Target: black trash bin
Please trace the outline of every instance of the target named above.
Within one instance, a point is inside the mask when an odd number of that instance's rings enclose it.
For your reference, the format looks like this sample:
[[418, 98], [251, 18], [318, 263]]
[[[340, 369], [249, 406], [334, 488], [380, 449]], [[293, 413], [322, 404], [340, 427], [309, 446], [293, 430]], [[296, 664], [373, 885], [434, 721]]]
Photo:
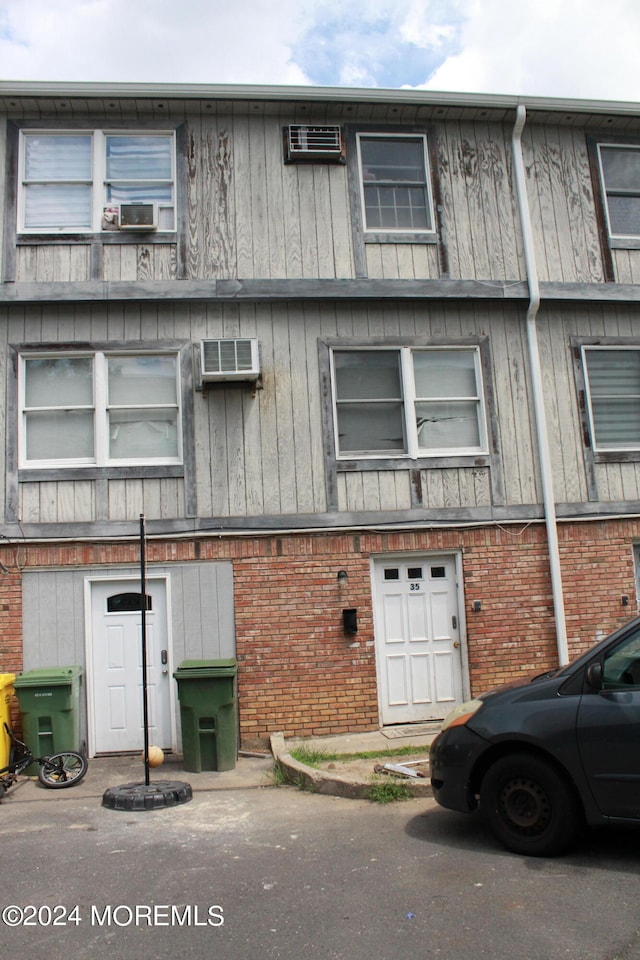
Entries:
[[173, 675], [177, 682], [182, 731], [182, 745], [185, 771], [200, 772], [204, 770], [224, 771], [234, 769], [237, 755], [236, 688], [237, 664], [235, 659], [219, 660], [186, 660], [179, 665]]

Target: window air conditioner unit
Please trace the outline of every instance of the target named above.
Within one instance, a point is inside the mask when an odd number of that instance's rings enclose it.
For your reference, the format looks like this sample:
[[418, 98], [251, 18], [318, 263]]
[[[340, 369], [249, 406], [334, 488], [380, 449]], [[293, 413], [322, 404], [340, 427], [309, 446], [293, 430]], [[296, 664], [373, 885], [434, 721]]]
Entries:
[[208, 339], [201, 341], [200, 349], [201, 361], [201, 373], [203, 383], [210, 383], [230, 381], [256, 381], [260, 376], [259, 362], [258, 339]]
[[286, 162], [309, 161], [344, 162], [344, 146], [341, 127], [337, 125], [325, 125], [321, 126], [313, 125], [294, 124], [285, 129], [286, 138]]
[[151, 231], [157, 229], [157, 209], [155, 203], [124, 203], [120, 205], [120, 211], [119, 226], [120, 230]]

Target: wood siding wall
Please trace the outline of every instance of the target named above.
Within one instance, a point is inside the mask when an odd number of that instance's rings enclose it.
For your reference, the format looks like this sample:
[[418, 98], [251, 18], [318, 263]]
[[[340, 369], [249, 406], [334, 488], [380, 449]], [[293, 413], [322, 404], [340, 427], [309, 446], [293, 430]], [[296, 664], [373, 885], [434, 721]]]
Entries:
[[[14, 279], [21, 282], [140, 280], [260, 278], [307, 279], [346, 279], [356, 277], [356, 264], [362, 261], [370, 278], [516, 280], [525, 276], [511, 161], [512, 116], [507, 112], [498, 120], [452, 118], [440, 121], [427, 111], [410, 119], [409, 129], [426, 129], [432, 149], [440, 242], [364, 244], [352, 227], [357, 191], [349, 181], [351, 164], [284, 164], [282, 127], [300, 118], [300, 107], [273, 113], [222, 110], [191, 112], [178, 102], [162, 113], [162, 124], [179, 124], [178, 178], [185, 190], [176, 238], [162, 236], [149, 243], [130, 237], [95, 243], [81, 240], [31, 243], [23, 236], [16, 250]], [[601, 283], [605, 275], [584, 126], [531, 122], [525, 128], [523, 140], [540, 280]], [[631, 282], [640, 272], [640, 251], [616, 251], [613, 260], [618, 280]], [[389, 130], [391, 114], [354, 112], [348, 122], [358, 129]], [[81, 110], [72, 122], [102, 125], [127, 122], [126, 115], [92, 113], [83, 120]], [[315, 122], [346, 123], [337, 106], [335, 116], [326, 110]], [[161, 115], [159, 110], [141, 118], [148, 127]], [[0, 139], [0, 169], [7, 168], [1, 155], [6, 139], [4, 129]], [[29, 126], [27, 116], [12, 121]], [[601, 122], [609, 134], [612, 125]], [[142, 122], [133, 115], [128, 123]]]
[[[195, 476], [190, 481], [177, 477], [90, 480], [34, 479], [19, 483], [19, 520], [26, 523], [46, 523], [135, 521], [142, 511], [149, 519], [176, 520], [185, 517], [185, 482], [194, 482], [198, 518], [265, 517], [325, 514], [332, 509], [341, 514], [426, 510], [490, 508], [500, 506], [507, 510], [539, 503], [536, 445], [532, 420], [523, 308], [501, 304], [393, 305], [291, 303], [279, 305], [135, 305], [123, 309], [99, 306], [5, 308], [0, 327], [4, 334], [0, 359], [6, 364], [9, 344], [102, 341], [111, 338], [134, 343], [169, 339], [196, 344], [201, 337], [256, 336], [260, 343], [262, 381], [257, 390], [247, 386], [219, 387], [194, 394]], [[336, 465], [326, 463], [318, 341], [346, 338], [366, 342], [375, 336], [396, 344], [403, 337], [419, 343], [487, 340], [491, 371], [485, 387], [489, 413], [494, 412], [495, 456], [490, 464], [421, 466], [418, 472], [410, 461], [397, 461], [379, 469], [336, 470], [337, 502], [333, 507], [327, 497], [328, 474]], [[556, 499], [561, 504], [581, 504], [593, 499], [593, 485], [602, 501], [640, 500], [640, 466], [634, 463], [592, 464], [584, 447], [572, 339], [591, 336], [640, 337], [640, 317], [632, 307], [591, 308], [543, 308], [540, 318], [540, 337]]]

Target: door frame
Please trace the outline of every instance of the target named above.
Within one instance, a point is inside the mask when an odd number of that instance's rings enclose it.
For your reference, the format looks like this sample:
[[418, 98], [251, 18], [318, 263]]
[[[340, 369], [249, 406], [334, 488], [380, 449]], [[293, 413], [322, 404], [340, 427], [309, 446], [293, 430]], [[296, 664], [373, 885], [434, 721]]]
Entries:
[[382, 674], [378, 659], [378, 641], [377, 637], [379, 608], [375, 571], [377, 564], [396, 563], [404, 563], [418, 558], [427, 562], [432, 562], [446, 557], [454, 559], [456, 596], [458, 609], [458, 622], [460, 645], [461, 676], [463, 701], [471, 698], [470, 685], [467, 628], [466, 624], [462, 551], [458, 550], [442, 550], [436, 551], [426, 550], [372, 554], [370, 558], [370, 572], [372, 596], [373, 627], [374, 631], [373, 641], [376, 670], [376, 681], [378, 701], [378, 721], [381, 728], [383, 726], [381, 719], [383, 712], [383, 693]]
[[[85, 645], [87, 720], [87, 741], [89, 758], [95, 755], [95, 733], [96, 729], [93, 660], [93, 629], [92, 586], [96, 584], [131, 582], [140, 584], [140, 575], [131, 573], [104, 575], [92, 575], [84, 578]], [[170, 573], [160, 573], [156, 574], [147, 572], [144, 581], [164, 581], [165, 585], [168, 663], [167, 667], [171, 678], [173, 673], [173, 638], [171, 608]], [[177, 746], [176, 705], [177, 692], [171, 684], [169, 700], [171, 743], [171, 748], [175, 753]]]

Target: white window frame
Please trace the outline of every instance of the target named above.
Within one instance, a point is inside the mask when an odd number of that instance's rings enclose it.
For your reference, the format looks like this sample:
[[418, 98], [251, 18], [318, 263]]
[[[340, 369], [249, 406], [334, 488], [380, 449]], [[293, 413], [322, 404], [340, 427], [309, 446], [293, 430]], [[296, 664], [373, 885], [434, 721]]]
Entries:
[[[631, 150], [640, 153], [640, 144], [629, 144], [609, 142], [602, 142], [597, 144], [599, 174], [605, 213], [607, 228], [609, 236], [612, 240], [636, 240], [640, 239], [640, 229], [637, 233], [629, 234], [625, 234], [615, 233], [612, 227], [609, 210], [609, 194], [621, 195], [619, 191], [607, 187], [602, 159], [602, 149], [608, 149]], [[628, 196], [640, 199], [640, 183], [637, 190], [628, 191]]]
[[[173, 200], [171, 204], [154, 202], [159, 210], [173, 209], [173, 226], [169, 228], [161, 228], [164, 233], [175, 233], [177, 229], [177, 200], [176, 145], [175, 130], [108, 129], [51, 129], [25, 128], [20, 131], [19, 148], [19, 177], [17, 207], [18, 232], [24, 234], [46, 234], [59, 235], [109, 232], [105, 227], [103, 220], [105, 207], [119, 206], [106, 200], [106, 192], [108, 181], [106, 174], [106, 143], [108, 137], [165, 137], [171, 140], [171, 181]], [[28, 183], [26, 176], [26, 143], [30, 136], [72, 136], [92, 138], [92, 176], [90, 180], [77, 180], [69, 182], [85, 183], [91, 186], [91, 225], [87, 227], [43, 226], [25, 227], [26, 190]], [[41, 182], [54, 183], [62, 181], [48, 180]], [[160, 183], [170, 182], [164, 179]]]
[[[180, 360], [178, 351], [151, 350], [147, 351], [117, 350], [91, 351], [35, 351], [22, 353], [19, 358], [19, 380], [18, 385], [19, 413], [19, 468], [47, 470], [51, 468], [145, 466], [183, 464], [182, 398]], [[88, 358], [93, 361], [93, 401], [91, 407], [83, 405], [83, 409], [91, 409], [94, 414], [94, 456], [90, 458], [79, 458], [32, 460], [27, 459], [26, 436], [26, 420], [29, 413], [40, 408], [26, 408], [26, 362], [35, 359], [60, 359], [66, 357], [75, 359]], [[108, 415], [111, 407], [108, 403], [108, 359], [119, 357], [125, 358], [140, 357], [170, 357], [175, 359], [176, 383], [176, 400], [174, 405], [168, 403], [156, 404], [127, 404], [126, 409], [153, 409], [175, 407], [177, 430], [177, 457], [165, 457], [109, 458], [108, 453], [109, 448]], [[69, 409], [68, 405], [58, 407], [52, 406], [44, 408], [48, 411]]]
[[[354, 346], [333, 346], [330, 351], [335, 456], [338, 461], [393, 459], [405, 460], [410, 459], [451, 458], [461, 456], [478, 456], [489, 454], [488, 441], [487, 416], [480, 350], [478, 346], [443, 345], [439, 346], [398, 346], [391, 344], [372, 347], [366, 345]], [[394, 351], [399, 354], [402, 397], [398, 398], [403, 410], [403, 423], [406, 451], [340, 451], [339, 442], [337, 382], [334, 359], [336, 353], [354, 352], [359, 353], [378, 351], [389, 352]], [[454, 351], [473, 353], [476, 388], [475, 397], [447, 397], [446, 400], [474, 401], [478, 406], [479, 445], [471, 447], [419, 447], [418, 430], [415, 418], [415, 402], [426, 402], [416, 395], [413, 354], [423, 352], [443, 352], [450, 353]]]
[[[640, 347], [635, 347], [628, 345], [615, 345], [585, 345], [581, 347], [582, 364], [585, 389], [585, 394], [587, 417], [592, 446], [595, 453], [619, 453], [640, 451], [640, 442], [615, 446], [598, 444], [592, 401], [592, 395], [587, 358], [588, 352], [616, 352], [633, 350], [640, 354]], [[629, 394], [611, 395], [629, 398], [634, 395]], [[637, 398], [640, 406], [640, 391]]]
[[[358, 170], [358, 177], [362, 215], [362, 221], [364, 234], [395, 234], [400, 236], [410, 234], [419, 234], [427, 236], [435, 236], [435, 221], [433, 199], [432, 182], [426, 134], [417, 133], [380, 133], [376, 131], [359, 131], [356, 135]], [[424, 170], [424, 185], [426, 196], [426, 209], [430, 223], [430, 227], [405, 227], [407, 228], [380, 226], [371, 227], [367, 226], [367, 218], [361, 141], [364, 139], [410, 140], [422, 142]], [[398, 180], [398, 186], [403, 183]]]

